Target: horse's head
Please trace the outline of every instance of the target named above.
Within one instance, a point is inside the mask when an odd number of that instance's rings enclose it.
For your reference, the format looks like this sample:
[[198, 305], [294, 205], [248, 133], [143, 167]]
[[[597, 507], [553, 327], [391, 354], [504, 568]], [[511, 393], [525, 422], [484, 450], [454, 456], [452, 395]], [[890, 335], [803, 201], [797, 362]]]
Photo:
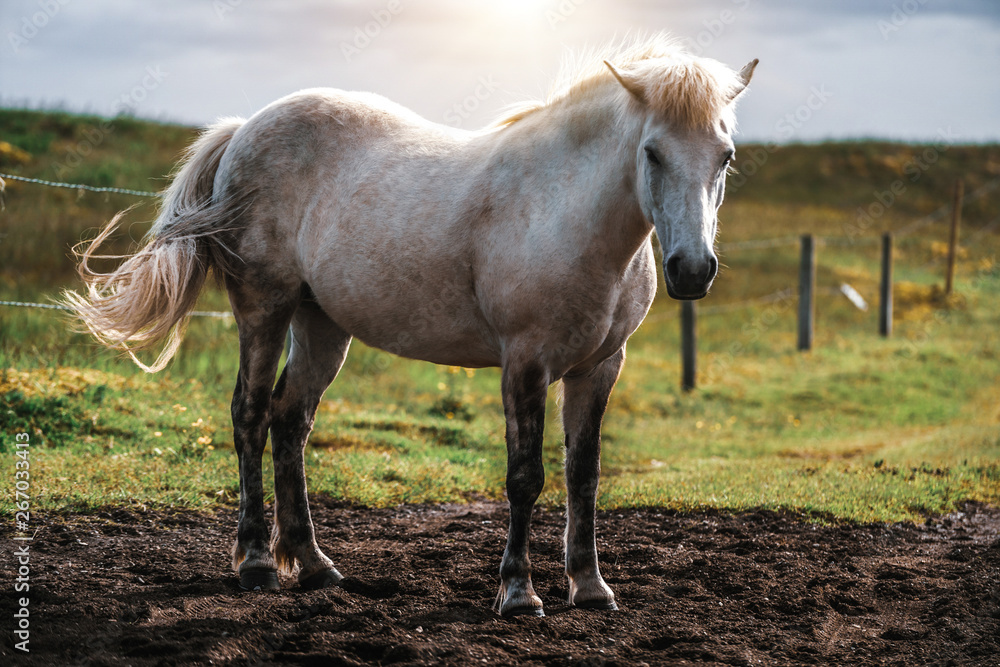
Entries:
[[713, 249], [718, 226], [717, 211], [723, 200], [727, 170], [734, 157], [732, 134], [735, 122], [733, 103], [747, 86], [758, 61], [754, 59], [738, 73], [716, 61], [688, 56], [684, 59], [675, 58], [639, 60], [620, 70], [605, 62], [613, 75], [629, 93], [631, 109], [637, 111], [641, 129], [635, 155], [637, 196], [643, 214], [654, 226], [663, 250], [664, 272], [669, 295], [676, 299], [699, 299], [706, 295], [718, 271], [718, 260]]

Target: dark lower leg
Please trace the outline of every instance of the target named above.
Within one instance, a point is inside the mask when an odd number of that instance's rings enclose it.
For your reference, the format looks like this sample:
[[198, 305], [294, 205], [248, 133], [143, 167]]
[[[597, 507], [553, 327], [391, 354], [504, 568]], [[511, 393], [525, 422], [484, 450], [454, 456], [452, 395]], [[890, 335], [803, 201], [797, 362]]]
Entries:
[[271, 392], [288, 325], [295, 307], [295, 296], [287, 297], [278, 289], [265, 293], [252, 292], [244, 286], [230, 288], [230, 298], [240, 333], [240, 366], [232, 404], [234, 443], [239, 461], [240, 483], [240, 507], [236, 542], [233, 549], [233, 562], [240, 574], [241, 585], [245, 588], [277, 588], [276, 564], [269, 547], [269, 531], [264, 515], [262, 462], [271, 416]]
[[502, 615], [529, 613], [541, 614], [542, 603], [533, 590], [529, 555], [529, 537], [531, 513], [544, 484], [544, 470], [542, 460], [542, 447], [547, 381], [540, 370], [527, 369], [517, 373], [505, 369], [504, 386], [504, 398], [507, 426], [508, 467], [506, 485], [510, 509], [510, 520], [507, 544], [500, 569], [501, 587], [497, 602]]
[[614, 595], [601, 576], [598, 564], [595, 524], [596, 501], [600, 472], [600, 428], [608, 400], [624, 360], [624, 355], [621, 351], [585, 376], [564, 379], [564, 403], [563, 414], [566, 437], [567, 528], [566, 533], [566, 570], [570, 585], [569, 602], [574, 605], [600, 608], [614, 608]]
[[309, 507], [304, 460], [304, 452], [320, 399], [338, 372], [346, 356], [351, 338], [332, 322], [313, 304], [303, 303], [293, 319], [293, 341], [289, 360], [273, 392], [272, 447], [275, 476], [275, 520], [271, 546], [279, 567], [289, 572], [297, 565], [299, 581], [305, 586], [315, 588], [336, 584], [343, 578], [317, 544]]
[[261, 460], [267, 435], [267, 415], [270, 390], [251, 392], [244, 389], [245, 385], [242, 378], [237, 385], [233, 403], [234, 440], [239, 462], [240, 484], [240, 505], [237, 536], [233, 551], [233, 564], [241, 574], [241, 581], [248, 589], [247, 583], [254, 583], [266, 588], [276, 587], [277, 577], [266, 576], [262, 579], [252, 574], [247, 574], [248, 580], [243, 582], [243, 573], [258, 571], [275, 571], [276, 565], [269, 548], [267, 523], [264, 514], [263, 490]]

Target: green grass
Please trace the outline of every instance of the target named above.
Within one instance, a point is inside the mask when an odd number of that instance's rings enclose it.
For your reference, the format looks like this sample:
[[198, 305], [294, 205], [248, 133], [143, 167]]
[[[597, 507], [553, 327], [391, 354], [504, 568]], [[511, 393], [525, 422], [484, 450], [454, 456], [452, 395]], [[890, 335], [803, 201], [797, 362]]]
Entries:
[[[986, 194], [965, 209], [956, 298], [941, 298], [943, 221], [897, 242], [896, 333], [890, 340], [879, 338], [875, 308], [863, 313], [829, 290], [850, 282], [873, 306], [877, 300], [877, 232], [901, 228], [947, 203], [953, 179], [962, 174], [970, 191], [1000, 176], [1000, 151], [994, 146], [949, 148], [853, 246], [820, 246], [817, 336], [813, 353], [795, 353], [795, 299], [704, 314], [699, 317], [699, 390], [681, 393], [677, 304], [661, 296], [629, 345], [628, 360], [606, 417], [600, 506], [607, 508], [650, 505], [679, 509], [783, 508], [821, 518], [873, 521], [911, 520], [951, 510], [965, 500], [1000, 502], [1000, 388], [997, 235], [988, 230], [999, 194]], [[13, 461], [13, 435], [24, 430], [31, 435], [33, 509], [45, 512], [128, 504], [205, 508], [237, 502], [238, 483], [228, 406], [238, 363], [232, 320], [194, 319], [178, 356], [165, 372], [152, 377], [78, 333], [59, 312], [0, 307], [0, 384], [0, 453]], [[322, 403], [306, 458], [311, 491], [374, 506], [503, 497], [504, 431], [497, 370], [462, 371], [397, 358], [355, 343], [343, 372]], [[843, 240], [859, 206], [868, 206], [926, 147], [868, 143], [781, 147], [745, 184], [731, 192], [723, 209], [722, 242], [793, 235], [807, 231]], [[118, 118], [77, 167], [67, 171], [65, 162], [104, 121], [93, 118], [0, 109], [0, 139], [31, 155], [0, 147], [0, 172], [155, 190], [192, 133], [191, 129]], [[0, 299], [43, 301], [74, 282], [68, 249], [134, 198], [75, 193], [10, 182], [0, 222]], [[735, 303], [796, 286], [797, 247], [731, 251], [706, 306]], [[548, 411], [543, 504], [563, 502], [561, 431], [554, 389]], [[155, 210], [148, 202], [132, 212], [118, 249], [141, 237]], [[226, 295], [210, 287], [198, 307], [226, 310]], [[0, 480], [0, 491], [12, 498], [13, 475]]]

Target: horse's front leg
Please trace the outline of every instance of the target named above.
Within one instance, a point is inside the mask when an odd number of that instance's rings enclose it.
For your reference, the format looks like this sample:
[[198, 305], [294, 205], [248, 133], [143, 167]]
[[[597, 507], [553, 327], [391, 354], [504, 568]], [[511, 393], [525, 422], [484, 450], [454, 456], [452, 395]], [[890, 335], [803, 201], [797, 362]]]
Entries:
[[595, 510], [600, 471], [600, 430], [607, 403], [624, 361], [624, 348], [603, 362], [590, 372], [581, 376], [564, 378], [563, 420], [566, 437], [567, 526], [566, 535], [566, 572], [569, 579], [569, 603], [578, 607], [597, 609], [616, 609], [614, 594], [604, 581], [599, 571], [595, 529]]
[[500, 569], [501, 583], [495, 606], [502, 616], [528, 614], [543, 616], [542, 602], [533, 589], [528, 551], [530, 522], [533, 507], [543, 487], [544, 473], [542, 458], [542, 444], [548, 376], [538, 364], [505, 364], [503, 370], [502, 389], [506, 423], [506, 439], [508, 459], [506, 486], [510, 510], [510, 517], [508, 538]]

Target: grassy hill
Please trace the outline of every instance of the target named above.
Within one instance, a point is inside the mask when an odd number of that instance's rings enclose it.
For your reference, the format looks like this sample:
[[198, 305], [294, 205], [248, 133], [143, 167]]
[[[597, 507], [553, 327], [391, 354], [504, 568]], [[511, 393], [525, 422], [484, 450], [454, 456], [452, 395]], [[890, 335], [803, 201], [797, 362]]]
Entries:
[[[629, 359], [607, 416], [601, 504], [606, 507], [652, 504], [674, 507], [777, 507], [860, 520], [913, 518], [950, 509], [965, 498], [1000, 502], [999, 328], [996, 220], [1000, 195], [1000, 146], [910, 146], [875, 141], [779, 146], [741, 145], [721, 216], [723, 244], [815, 233], [830, 240], [819, 248], [817, 341], [812, 354], [795, 353], [795, 297], [758, 304], [752, 300], [796, 287], [798, 250], [794, 244], [772, 248], [723, 247], [723, 270], [710, 297], [699, 303], [699, 388], [692, 395], [680, 392], [676, 305], [662, 293], [629, 346]], [[193, 319], [178, 357], [164, 373], [151, 377], [76, 332], [59, 312], [0, 307], [0, 449], [12, 430], [28, 430], [40, 445], [32, 477], [42, 507], [51, 509], [133, 502], [206, 506], [238, 497], [227, 405], [238, 362], [232, 320]], [[448, 500], [502, 494], [503, 426], [496, 370], [465, 371], [398, 359], [355, 343], [346, 366], [321, 407], [308, 462], [312, 490], [371, 504]], [[0, 172], [91, 185], [158, 191], [195, 129], [126, 119], [0, 109]], [[155, 214], [155, 201], [8, 181], [0, 224], [0, 300], [44, 301], [75, 281], [69, 249], [120, 210], [134, 205], [116, 248], [121, 252], [141, 238]], [[847, 282], [873, 304], [877, 301], [879, 232], [915, 229], [897, 240], [896, 336], [879, 339], [875, 310], [858, 311], [836, 289]], [[956, 178], [967, 184], [956, 297], [941, 298], [948, 201]], [[546, 437], [546, 503], [561, 502], [561, 436], [553, 402]], [[201, 300], [204, 309], [227, 309], [225, 295], [210, 287]]]
[[[975, 193], [1000, 179], [1000, 145], [954, 146], [910, 145], [879, 142], [847, 142], [780, 146], [740, 145], [736, 163], [741, 173], [731, 177], [723, 216], [722, 242], [809, 232], [838, 236], [858, 223], [858, 209], [867, 211], [897, 184], [905, 188], [886, 213], [874, 217], [863, 231], [871, 234], [901, 226], [932, 213], [949, 202], [955, 180], [964, 179], [968, 193]], [[196, 129], [121, 117], [111, 120], [90, 116], [7, 109], [0, 113], [0, 151], [0, 171], [48, 180], [156, 191], [162, 189], [183, 148], [195, 137]], [[9, 182], [4, 224], [8, 234], [21, 236], [20, 242], [0, 244], [0, 270], [5, 278], [18, 282], [58, 284], [72, 277], [72, 266], [65, 258], [69, 247], [125, 206], [137, 206], [132, 216], [131, 238], [139, 238], [154, 215], [151, 203], [120, 195], [100, 196]], [[996, 197], [971, 197], [963, 211], [964, 224], [973, 229], [993, 220], [997, 214]], [[783, 207], [779, 216], [773, 207]]]

